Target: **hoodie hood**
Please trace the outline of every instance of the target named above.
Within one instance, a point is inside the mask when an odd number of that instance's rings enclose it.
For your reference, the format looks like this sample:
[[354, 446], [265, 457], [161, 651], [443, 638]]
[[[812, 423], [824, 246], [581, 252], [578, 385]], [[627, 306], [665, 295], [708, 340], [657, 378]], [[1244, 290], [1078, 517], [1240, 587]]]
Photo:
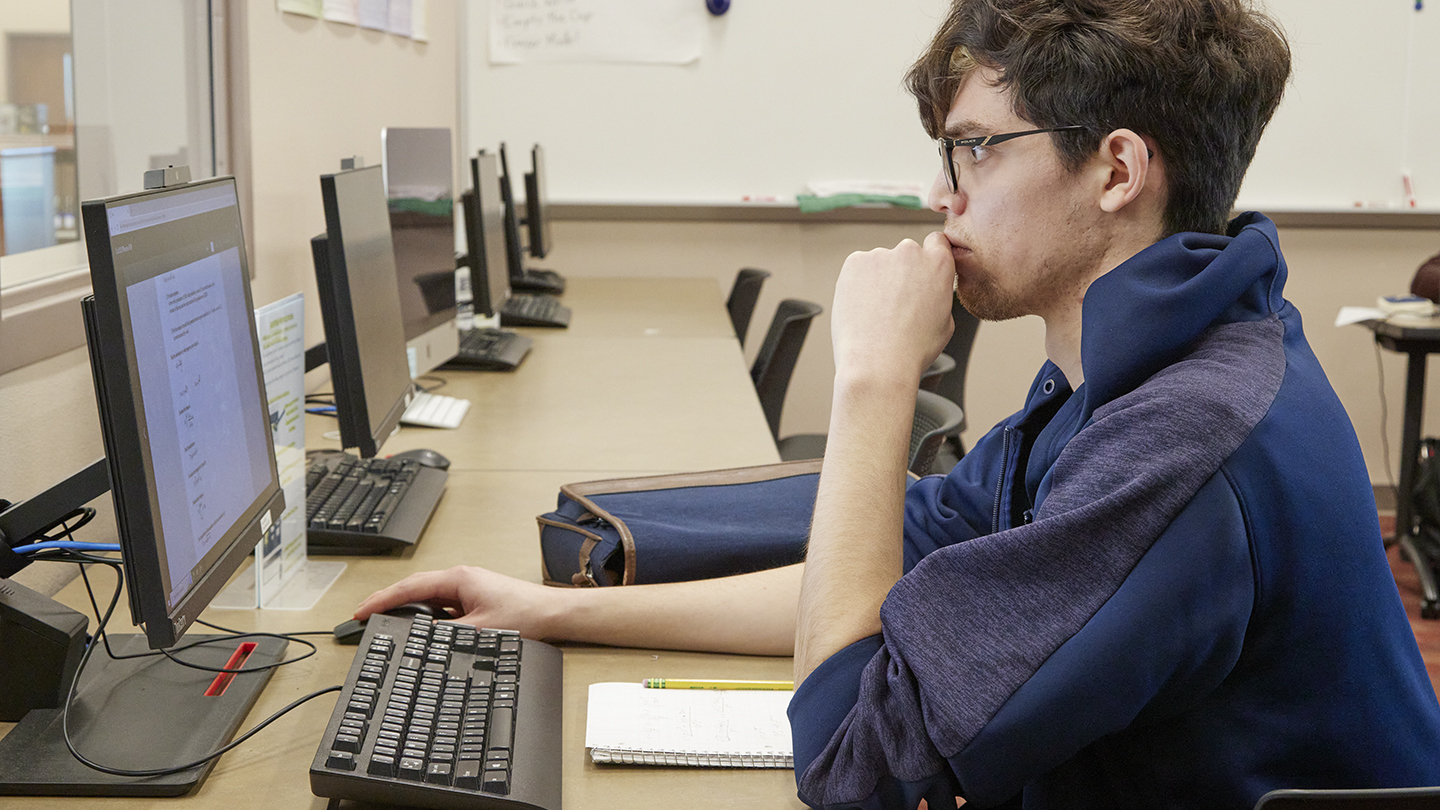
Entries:
[[1180, 359], [1203, 330], [1218, 323], [1261, 320], [1277, 313], [1283, 305], [1282, 293], [1287, 271], [1278, 247], [1278, 234], [1273, 223], [1261, 214], [1249, 211], [1231, 222], [1226, 235], [1187, 233], [1176, 234], [1146, 248], [1091, 284], [1083, 302], [1081, 356], [1085, 374], [1085, 414], [1133, 389], [1156, 372]]

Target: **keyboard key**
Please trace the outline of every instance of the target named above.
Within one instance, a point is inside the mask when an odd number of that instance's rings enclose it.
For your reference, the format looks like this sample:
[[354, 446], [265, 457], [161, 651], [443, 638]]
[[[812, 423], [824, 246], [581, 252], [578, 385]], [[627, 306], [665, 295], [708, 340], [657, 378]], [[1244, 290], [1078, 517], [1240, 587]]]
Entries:
[[402, 757], [399, 764], [399, 769], [398, 776], [403, 779], [420, 780], [423, 775], [424, 763], [423, 759], [416, 757]]
[[509, 772], [502, 769], [487, 770], [483, 774], [481, 788], [484, 792], [500, 794], [509, 794]]
[[480, 788], [481, 762], [473, 759], [461, 759], [454, 772], [453, 783], [455, 787], [474, 790]]
[[394, 777], [397, 772], [396, 762], [393, 756], [374, 754], [370, 759], [367, 769], [367, 773], [375, 776], [386, 777]]
[[427, 768], [425, 780], [431, 784], [447, 785], [451, 784], [452, 768], [449, 762], [442, 762], [432, 761]]

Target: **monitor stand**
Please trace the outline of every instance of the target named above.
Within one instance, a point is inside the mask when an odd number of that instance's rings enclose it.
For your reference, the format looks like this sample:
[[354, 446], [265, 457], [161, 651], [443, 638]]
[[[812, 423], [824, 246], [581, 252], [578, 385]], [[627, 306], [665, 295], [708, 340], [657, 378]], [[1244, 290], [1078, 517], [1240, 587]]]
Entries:
[[[122, 660], [108, 658], [103, 647], [94, 651], [82, 675], [80, 687], [70, 712], [70, 731], [77, 750], [100, 765], [127, 770], [155, 769], [192, 762], [230, 742], [269, 679], [272, 671], [235, 675], [220, 695], [206, 696], [218, 679], [231, 677], [180, 666], [164, 656]], [[0, 795], [135, 797], [182, 796], [197, 787], [214, 766], [214, 761], [169, 776], [140, 778], [115, 776], [91, 769], [72, 757], [62, 735], [61, 709], [32, 709], [0, 742]], [[177, 653], [184, 661], [223, 668], [241, 645], [256, 645], [242, 667], [253, 668], [282, 660], [288, 641], [264, 637], [232, 639]], [[145, 637], [137, 634], [110, 636], [111, 647], [118, 656], [150, 652]], [[186, 635], [185, 643], [208, 638], [219, 639], [227, 637]]]

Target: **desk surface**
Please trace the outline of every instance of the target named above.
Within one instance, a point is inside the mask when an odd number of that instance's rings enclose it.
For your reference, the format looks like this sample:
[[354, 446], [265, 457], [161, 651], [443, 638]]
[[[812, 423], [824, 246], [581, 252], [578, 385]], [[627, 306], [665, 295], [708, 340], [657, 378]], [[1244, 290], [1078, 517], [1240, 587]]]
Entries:
[[[778, 461], [778, 456], [735, 338], [575, 337], [538, 334], [529, 356], [512, 372], [438, 371], [429, 375], [447, 381], [436, 393], [466, 398], [473, 403], [459, 430], [403, 427], [386, 441], [381, 451], [384, 455], [424, 446], [448, 456], [454, 469], [678, 471], [723, 468]], [[311, 447], [339, 447], [338, 440], [318, 438], [336, 430], [334, 419], [308, 414], [307, 429]]]
[[[281, 632], [330, 629], [370, 592], [412, 572], [477, 563], [518, 578], [541, 581], [535, 516], [552, 508], [559, 485], [572, 481], [628, 475], [647, 470], [700, 469], [773, 462], [777, 456], [732, 333], [729, 337], [539, 336], [530, 358], [513, 374], [447, 372], [452, 392], [476, 397], [476, 408], [458, 431], [403, 430], [385, 445], [386, 452], [427, 444], [453, 458], [449, 487], [419, 546], [398, 557], [346, 559], [348, 568], [312, 611], [209, 610], [204, 616], [225, 626]], [[565, 647], [564, 808], [673, 808], [701, 801], [716, 807], [797, 807], [792, 771], [595, 766], [583, 747], [587, 688], [591, 682], [666, 676], [772, 679], [790, 677], [790, 659], [570, 646]], [[222, 759], [196, 795], [181, 800], [113, 799], [105, 807], [324, 808], [325, 802], [309, 793], [308, 767], [334, 702], [328, 695], [304, 705]], [[277, 671], [246, 723], [247, 727], [301, 695], [342, 681], [356, 649], [321, 641], [317, 656]], [[595, 280], [577, 286], [576, 321], [605, 298], [604, 288], [628, 292], [610, 299], [635, 303], [634, 291], [647, 287], [660, 297], [668, 285], [636, 285], [630, 280]], [[6, 798], [6, 808], [76, 807], [72, 799]], [[85, 598], [77, 583], [60, 594], [65, 603], [79, 606]], [[714, 282], [706, 282], [712, 291], [703, 307], [724, 314]], [[653, 299], [635, 310], [660, 309]]]
[[723, 305], [725, 299], [712, 278], [569, 278], [561, 301], [574, 312], [571, 323], [567, 329], [524, 329], [525, 334], [575, 338], [608, 337], [694, 337], [735, 338], [734, 328]]

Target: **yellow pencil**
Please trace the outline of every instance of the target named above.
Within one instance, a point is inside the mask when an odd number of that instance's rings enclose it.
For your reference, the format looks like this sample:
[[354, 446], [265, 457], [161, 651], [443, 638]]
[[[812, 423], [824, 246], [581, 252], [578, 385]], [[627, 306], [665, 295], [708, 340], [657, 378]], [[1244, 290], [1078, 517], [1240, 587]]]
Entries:
[[642, 682], [645, 688], [660, 689], [701, 689], [724, 690], [792, 690], [794, 686], [792, 681], [769, 680], [716, 680], [648, 678]]

